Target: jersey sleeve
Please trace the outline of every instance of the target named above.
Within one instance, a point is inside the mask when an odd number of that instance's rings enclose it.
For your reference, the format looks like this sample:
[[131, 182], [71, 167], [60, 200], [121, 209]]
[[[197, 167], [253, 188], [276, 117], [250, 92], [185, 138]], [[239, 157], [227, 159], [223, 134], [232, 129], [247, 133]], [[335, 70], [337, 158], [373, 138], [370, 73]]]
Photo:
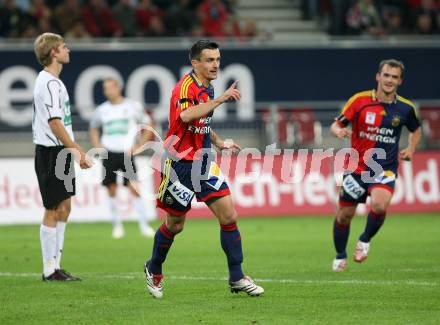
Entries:
[[100, 107], [98, 107], [93, 114], [93, 115], [90, 121], [90, 128], [100, 128], [102, 125], [100, 110]]
[[407, 129], [411, 132], [412, 132], [416, 131], [419, 126], [420, 128], [420, 122], [416, 115], [415, 110], [412, 106], [408, 114], [408, 118], [406, 124]]
[[191, 81], [188, 85], [184, 82], [180, 90], [180, 94], [175, 107], [181, 111], [183, 111], [189, 107], [197, 105], [197, 95], [194, 89], [193, 84]]
[[359, 98], [360, 97], [355, 95], [349, 99], [342, 109], [340, 115], [335, 119], [338, 123], [339, 124], [344, 127], [348, 125], [354, 118], [356, 112], [357, 102], [357, 98]]
[[62, 119], [63, 115], [62, 116], [61, 93], [61, 85], [59, 81], [53, 79], [48, 81], [43, 93], [45, 109], [47, 120], [56, 119]]

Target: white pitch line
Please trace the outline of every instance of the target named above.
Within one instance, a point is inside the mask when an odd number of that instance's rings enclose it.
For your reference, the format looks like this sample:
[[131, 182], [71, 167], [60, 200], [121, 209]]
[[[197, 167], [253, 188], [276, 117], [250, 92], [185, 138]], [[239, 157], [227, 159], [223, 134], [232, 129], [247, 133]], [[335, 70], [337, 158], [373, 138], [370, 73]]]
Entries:
[[[255, 278], [256, 282], [278, 283], [301, 284], [308, 284], [317, 285], [321, 284], [328, 285], [340, 284], [345, 285], [384, 285], [395, 286], [399, 285], [418, 286], [437, 287], [440, 283], [434, 282], [407, 280], [388, 281], [368, 280], [358, 280], [354, 279], [350, 280], [325, 280], [303, 279], [279, 279], [259, 278]], [[143, 273], [137, 272], [129, 272], [125, 273], [85, 273], [79, 274], [84, 277], [97, 278], [126, 279], [138, 279], [143, 278]], [[198, 281], [227, 281], [227, 277], [204, 277], [180, 275], [169, 275], [164, 278], [170, 280]], [[41, 273], [22, 273], [0, 272], [0, 277], [41, 277]]]

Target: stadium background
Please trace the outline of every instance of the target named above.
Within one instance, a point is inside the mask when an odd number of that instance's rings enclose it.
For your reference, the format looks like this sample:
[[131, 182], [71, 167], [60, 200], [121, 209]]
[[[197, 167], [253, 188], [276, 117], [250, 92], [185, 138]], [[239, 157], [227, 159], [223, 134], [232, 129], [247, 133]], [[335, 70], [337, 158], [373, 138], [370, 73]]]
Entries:
[[[437, 324], [440, 317], [439, 275], [440, 171], [440, 37], [439, 1], [429, 0], [269, 0], [110, 1], [4, 0], [0, 4], [0, 324], [46, 324], [50, 323], [111, 324], [141, 323], [146, 324], [336, 324], [345, 323], [368, 324]], [[214, 84], [218, 95], [235, 78], [244, 96], [239, 104], [231, 103], [215, 112], [213, 128], [225, 138], [233, 138], [246, 148], [256, 148], [263, 152], [269, 144], [287, 150], [307, 149], [311, 152], [333, 148], [334, 152], [349, 145], [330, 136], [328, 128], [348, 97], [357, 92], [376, 87], [375, 74], [379, 60], [392, 57], [403, 60], [407, 69], [399, 94], [413, 101], [423, 124], [423, 139], [413, 160], [402, 164], [392, 207], [384, 227], [374, 241], [369, 259], [361, 265], [350, 263], [348, 271], [338, 275], [330, 271], [334, 254], [331, 233], [336, 196], [336, 181], [331, 160], [325, 160], [319, 170], [310, 170], [311, 161], [288, 166], [293, 175], [306, 168], [306, 176], [295, 184], [283, 181], [282, 156], [274, 155], [274, 168], [267, 168], [263, 158], [272, 158], [274, 151], [262, 157], [248, 157], [245, 170], [229, 177], [239, 215], [245, 253], [244, 270], [266, 289], [265, 296], [250, 300], [227, 292], [225, 261], [218, 242], [218, 226], [208, 210], [196, 204], [190, 216], [203, 218], [188, 222], [185, 231], [179, 235], [167, 260], [165, 297], [160, 301], [150, 301], [143, 284], [142, 264], [151, 251], [152, 239], [141, 237], [134, 222], [126, 223], [126, 238], [112, 240], [104, 189], [99, 184], [99, 163], [90, 172], [78, 171], [79, 186], [67, 232], [62, 265], [83, 278], [81, 283], [48, 285], [41, 281], [41, 250], [38, 233], [42, 210], [33, 164], [34, 149], [31, 132], [33, 83], [40, 68], [32, 51], [33, 38], [45, 30], [63, 33], [71, 50], [71, 63], [64, 68], [61, 77], [68, 89], [73, 110], [73, 125], [76, 138], [85, 149], [90, 148], [87, 130], [90, 116], [97, 104], [102, 102], [101, 80], [111, 75], [124, 82], [126, 95], [140, 101], [154, 118], [160, 134], [166, 132], [169, 95], [174, 84], [189, 68], [187, 50], [195, 39], [208, 36], [218, 40], [222, 49], [222, 72]], [[138, 161], [146, 209], [151, 217], [157, 213], [153, 203], [154, 195], [150, 180], [150, 156], [144, 153]], [[364, 225], [367, 208], [363, 206], [352, 223], [349, 255]], [[129, 196], [122, 190], [119, 195], [119, 209], [125, 220], [134, 220]], [[402, 134], [401, 147], [406, 145], [406, 134]]]
[[[440, 88], [437, 80], [439, 73], [440, 42], [436, 40], [404, 40], [395, 43], [390, 41], [358, 41], [306, 42], [298, 40], [290, 44], [282, 43], [254, 44], [222, 42], [222, 74], [214, 83], [218, 94], [223, 92], [232, 80], [238, 80], [244, 98], [239, 102], [215, 111], [213, 127], [224, 137], [236, 139], [244, 148], [257, 148], [263, 152], [268, 145], [275, 144], [282, 149], [325, 149], [334, 148], [334, 152], [349, 143], [340, 142], [329, 135], [329, 126], [347, 98], [357, 92], [375, 87], [375, 74], [379, 60], [386, 58], [400, 58], [406, 65], [405, 81], [398, 92], [416, 104], [423, 123], [424, 137], [414, 161], [402, 164], [400, 182], [394, 200], [394, 210], [399, 212], [440, 211], [439, 176], [439, 126]], [[187, 55], [188, 39], [176, 44], [140, 42], [125, 42], [69, 43], [71, 50], [71, 63], [62, 71], [62, 78], [69, 90], [73, 111], [73, 121], [77, 139], [86, 149], [90, 148], [87, 132], [89, 119], [96, 106], [104, 100], [101, 89], [101, 79], [112, 76], [124, 82], [126, 95], [141, 102], [154, 118], [160, 135], [166, 132], [169, 95], [180, 76], [189, 70]], [[0, 100], [1, 162], [0, 193], [0, 223], [39, 222], [41, 207], [32, 165], [33, 147], [31, 140], [32, 100], [33, 83], [39, 70], [30, 44], [1, 44], [0, 61]], [[254, 179], [248, 175], [228, 175], [234, 179], [232, 186], [239, 211], [242, 215], [276, 215], [331, 214], [336, 197], [331, 161], [324, 160], [317, 180], [310, 177], [310, 155], [308, 163], [300, 167], [308, 170], [305, 179], [297, 184], [283, 185], [280, 177], [281, 163], [276, 163], [273, 168], [261, 171], [262, 159], [247, 159], [247, 173], [253, 171]], [[79, 182], [79, 192], [74, 205], [72, 220], [106, 220], [103, 191], [97, 184], [100, 174], [98, 165], [91, 171], [77, 171], [83, 182]], [[155, 215], [153, 189], [146, 184], [143, 190], [149, 215]], [[132, 219], [131, 206], [124, 191], [120, 199], [125, 218]], [[196, 204], [192, 216], [206, 216], [211, 215], [205, 207]], [[141, 176], [148, 185], [148, 156], [144, 156], [140, 166], [146, 172]], [[402, 146], [407, 141], [405, 132], [402, 137]]]

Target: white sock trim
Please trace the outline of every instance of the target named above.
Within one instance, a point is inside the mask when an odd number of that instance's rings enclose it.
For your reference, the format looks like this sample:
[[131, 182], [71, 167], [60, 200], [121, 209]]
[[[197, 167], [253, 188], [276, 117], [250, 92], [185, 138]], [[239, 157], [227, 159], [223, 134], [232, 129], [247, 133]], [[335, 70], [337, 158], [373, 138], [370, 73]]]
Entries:
[[148, 225], [148, 222], [146, 217], [145, 208], [141, 197], [134, 197], [133, 200], [133, 205], [138, 215], [139, 226], [144, 227]]
[[56, 227], [49, 227], [42, 224], [40, 227], [40, 239], [42, 251], [43, 265], [43, 272], [46, 277], [50, 275], [55, 271], [56, 265]]
[[122, 226], [122, 224], [119, 214], [117, 206], [117, 201], [116, 197], [113, 198], [111, 197], [108, 198], [108, 202], [111, 218], [111, 222], [112, 220], [113, 227]]

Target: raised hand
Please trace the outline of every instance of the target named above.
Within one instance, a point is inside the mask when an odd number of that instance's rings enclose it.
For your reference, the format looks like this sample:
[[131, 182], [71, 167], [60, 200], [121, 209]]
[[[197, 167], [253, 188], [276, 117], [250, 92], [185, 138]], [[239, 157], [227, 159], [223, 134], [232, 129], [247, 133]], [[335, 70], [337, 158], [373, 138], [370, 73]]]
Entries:
[[232, 100], [238, 101], [241, 97], [241, 95], [240, 91], [236, 88], [238, 83], [237, 79], [224, 93], [221, 97], [223, 103], [224, 102]]
[[347, 138], [351, 137], [352, 133], [352, 131], [346, 127], [342, 128], [341, 128], [337, 131], [336, 136], [341, 139]]

